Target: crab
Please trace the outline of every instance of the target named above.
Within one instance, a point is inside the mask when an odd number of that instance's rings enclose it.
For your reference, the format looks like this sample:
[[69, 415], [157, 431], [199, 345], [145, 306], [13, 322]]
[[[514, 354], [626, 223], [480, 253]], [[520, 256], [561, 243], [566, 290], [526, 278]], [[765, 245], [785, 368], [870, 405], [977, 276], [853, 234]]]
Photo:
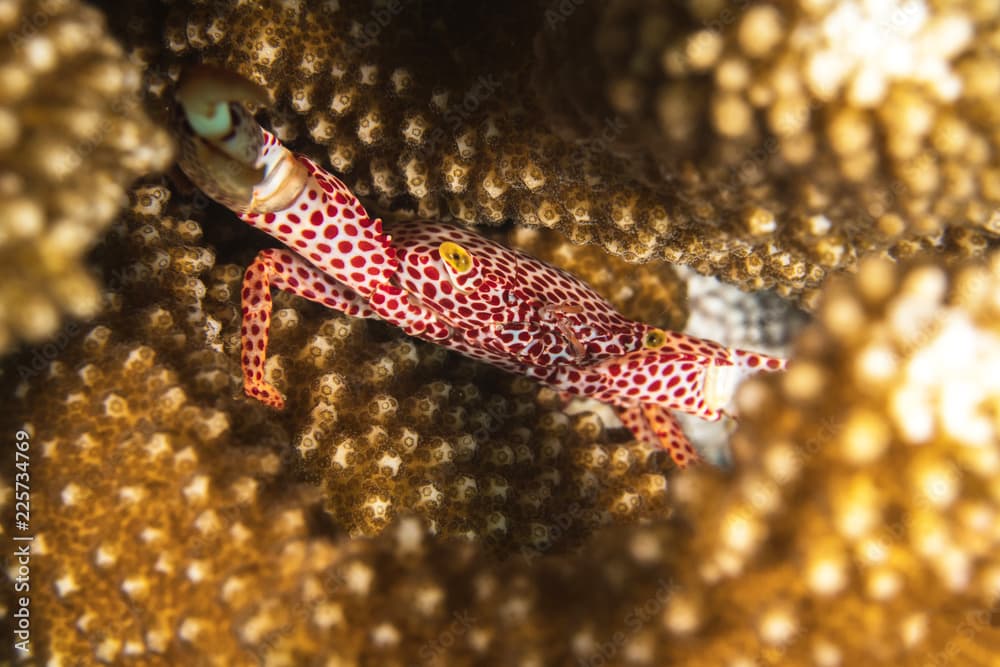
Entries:
[[749, 374], [784, 369], [784, 359], [738, 349], [628, 319], [584, 282], [560, 269], [463, 228], [429, 220], [403, 220], [385, 224], [370, 214], [342, 181], [306, 157], [292, 152], [257, 122], [245, 102], [264, 107], [270, 102], [266, 90], [229, 71], [205, 65], [186, 70], [177, 87], [179, 166], [195, 185], [250, 224], [273, 236], [286, 247], [262, 250], [246, 270], [242, 290], [241, 362], [246, 394], [276, 409], [284, 408], [284, 397], [264, 377], [274, 287], [356, 317], [381, 319], [416, 337], [551, 386], [566, 396], [589, 397], [613, 406], [638, 440], [666, 450], [680, 468], [700, 458], [671, 411], [682, 411], [711, 421], [723, 418], [738, 383]]

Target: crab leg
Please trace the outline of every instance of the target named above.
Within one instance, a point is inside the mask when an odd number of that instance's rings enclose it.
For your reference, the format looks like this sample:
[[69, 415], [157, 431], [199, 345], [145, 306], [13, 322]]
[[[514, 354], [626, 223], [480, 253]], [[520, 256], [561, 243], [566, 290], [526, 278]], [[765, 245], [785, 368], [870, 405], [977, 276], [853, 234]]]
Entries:
[[556, 305], [546, 305], [540, 308], [539, 312], [542, 317], [547, 320], [554, 320], [555, 325], [566, 340], [572, 347], [575, 361], [580, 361], [584, 358], [586, 350], [562, 315], [567, 314], [577, 314], [584, 311], [581, 306], [573, 304], [560, 304]]
[[[734, 350], [726, 359], [708, 358], [696, 353], [678, 353], [669, 349], [641, 350], [569, 372], [577, 378], [576, 385], [585, 387], [585, 394], [615, 405], [627, 405], [634, 402], [659, 405], [669, 409], [675, 409], [711, 421], [720, 420], [741, 381], [756, 372], [781, 370], [786, 365], [783, 360], [757, 353]], [[564, 383], [571, 378], [556, 378]]]
[[664, 341], [660, 351], [671, 352], [680, 355], [693, 355], [704, 357], [707, 362], [717, 365], [724, 366], [734, 364], [749, 372], [783, 370], [786, 364], [785, 360], [759, 353], [740, 349], [729, 348], [711, 340], [694, 337], [680, 332], [663, 331]]
[[787, 361], [788, 360], [746, 350], [736, 349], [732, 349], [733, 359], [736, 364], [742, 368], [750, 372], [763, 371], [772, 372], [784, 370], [787, 366]]
[[332, 279], [305, 260], [284, 249], [268, 249], [260, 252], [245, 272], [241, 296], [243, 320], [241, 330], [242, 365], [245, 392], [272, 407], [283, 408], [284, 402], [279, 392], [263, 379], [271, 318], [272, 304], [270, 289], [274, 287], [339, 310], [353, 317], [371, 318], [377, 316], [368, 303], [352, 290]]
[[637, 440], [667, 451], [675, 464], [681, 468], [700, 460], [700, 456], [689, 441], [675, 417], [670, 411], [657, 405], [646, 405], [637, 404], [619, 409], [619, 416], [623, 423], [633, 434]]
[[521, 363], [546, 369], [555, 364], [574, 363], [581, 355], [580, 348], [573, 346], [576, 338], [568, 338], [566, 333], [560, 328], [550, 329], [538, 322], [524, 321], [494, 326], [492, 342], [485, 343], [502, 350]]

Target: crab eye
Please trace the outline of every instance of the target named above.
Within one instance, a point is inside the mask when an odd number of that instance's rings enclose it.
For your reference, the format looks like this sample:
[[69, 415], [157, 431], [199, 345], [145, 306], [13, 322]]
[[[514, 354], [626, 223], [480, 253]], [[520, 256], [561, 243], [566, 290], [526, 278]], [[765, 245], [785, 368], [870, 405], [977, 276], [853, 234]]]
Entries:
[[644, 347], [648, 349], [660, 349], [666, 342], [666, 333], [661, 329], [650, 329], [645, 335], [643, 341]]
[[472, 268], [472, 257], [464, 248], [452, 242], [444, 242], [439, 247], [439, 253], [442, 259], [458, 274], [462, 274], [468, 271]]

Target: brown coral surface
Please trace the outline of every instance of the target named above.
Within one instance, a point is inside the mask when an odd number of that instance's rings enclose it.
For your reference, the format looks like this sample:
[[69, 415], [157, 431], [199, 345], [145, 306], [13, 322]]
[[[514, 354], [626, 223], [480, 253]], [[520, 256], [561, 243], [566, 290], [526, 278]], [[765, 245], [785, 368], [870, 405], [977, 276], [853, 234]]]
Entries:
[[[566, 415], [555, 393], [407, 337], [390, 327], [333, 313], [286, 295], [276, 296], [269, 378], [288, 395], [289, 410], [278, 413], [242, 396], [238, 357], [240, 266], [217, 263], [199, 225], [183, 214], [227, 215], [216, 207], [201, 211], [190, 197], [176, 201], [161, 183], [134, 188], [131, 209], [115, 226], [94, 257], [106, 270], [105, 312], [59, 349], [14, 357], [6, 369], [14, 387], [16, 427], [32, 434], [34, 503], [36, 607], [42, 617], [39, 655], [60, 659], [182, 661], [210, 655], [228, 665], [273, 651], [316, 656], [330, 646], [326, 620], [312, 628], [311, 613], [343, 614], [341, 594], [367, 582], [377, 567], [360, 555], [350, 567], [340, 557], [369, 543], [351, 541], [380, 534], [403, 515], [412, 539], [425, 540], [475, 543], [478, 569], [500, 557], [530, 559], [575, 548], [598, 527], [666, 516], [668, 458], [622, 437], [609, 437], [599, 417], [589, 413]], [[354, 635], [367, 632], [354, 611], [342, 637], [345, 657], [367, 655], [373, 644]], [[300, 586], [316, 586], [322, 601], [302, 607], [304, 626], [290, 631], [286, 612], [304, 593]], [[406, 595], [427, 588], [429, 610], [444, 605], [442, 582], [405, 585]], [[400, 625], [398, 655], [414, 654], [419, 642]], [[224, 618], [242, 619], [235, 639]], [[271, 590], [276, 596], [263, 601], [247, 591]], [[375, 548], [395, 558], [391, 541]], [[429, 638], [439, 632], [433, 624], [419, 631]]]
[[934, 250], [964, 258], [997, 241], [1000, 199], [997, 97], [1000, 93], [1000, 9], [991, 2], [818, 2], [796, 0], [768, 3], [675, 2], [624, 0], [604, 3], [519, 1], [498, 3], [345, 0], [337, 3], [149, 2], [122, 28], [151, 72], [154, 97], [166, 96], [177, 67], [184, 62], [209, 61], [237, 70], [269, 88], [277, 104], [270, 120], [280, 136], [342, 172], [352, 189], [381, 203], [476, 224], [514, 222], [554, 228], [577, 243], [593, 243], [632, 262], [666, 258], [753, 290], [771, 286], [811, 303], [821, 279], [832, 271], [852, 268], [865, 252], [886, 251], [900, 258]]
[[123, 47], [108, 34], [103, 17], [96, 9], [77, 1], [42, 1], [4, 2], [0, 7], [0, 177], [0, 354], [22, 341], [38, 342], [54, 336], [65, 313], [78, 318], [95, 315], [99, 304], [99, 290], [80, 259], [99, 240], [120, 207], [128, 185], [139, 175], [166, 167], [173, 153], [167, 133], [150, 122], [142, 106], [142, 79], [139, 70], [126, 59]]
[[[996, 489], [1000, 424], [1000, 257], [947, 271], [926, 262], [902, 270], [886, 262], [864, 263], [857, 278], [830, 286], [818, 310], [819, 320], [801, 335], [789, 373], [752, 382], [739, 395], [743, 421], [734, 438], [737, 465], [731, 473], [705, 467], [666, 479], [630, 446], [603, 444], [599, 420], [560, 416], [535, 389], [500, 383], [508, 408], [486, 413], [493, 420], [512, 414], [528, 425], [523, 445], [482, 423], [480, 431], [455, 437], [455, 415], [491, 403], [481, 370], [460, 364], [447, 371], [435, 348], [389, 335], [382, 344], [349, 348], [361, 322], [334, 315], [312, 326], [291, 306], [277, 319], [272, 380], [290, 386], [290, 413], [281, 416], [240, 397], [232, 341], [235, 272], [201, 249], [197, 224], [173, 216], [165, 187], [138, 188], [133, 211], [109, 243], [130, 247], [120, 295], [111, 294], [110, 312], [37, 375], [19, 384], [11, 400], [32, 440], [35, 535], [33, 568], [38, 657], [59, 663], [378, 664], [860, 664], [879, 659], [901, 664], [993, 664], [1000, 638], [992, 624], [1000, 589], [1000, 498]], [[377, 380], [387, 367], [403, 376], [419, 368], [425, 383], [409, 403]], [[315, 430], [343, 422], [340, 442]], [[317, 455], [332, 443], [336, 449], [322, 464]]]

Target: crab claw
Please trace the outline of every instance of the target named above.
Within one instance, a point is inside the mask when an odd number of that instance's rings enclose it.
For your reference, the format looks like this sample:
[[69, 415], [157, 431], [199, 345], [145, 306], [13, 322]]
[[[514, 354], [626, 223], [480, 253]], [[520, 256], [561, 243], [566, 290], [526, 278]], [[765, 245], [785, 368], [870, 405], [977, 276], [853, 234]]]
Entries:
[[232, 131], [232, 119], [229, 112], [229, 103], [234, 102], [248, 102], [264, 106], [270, 104], [270, 98], [267, 90], [255, 83], [239, 75], [224, 69], [210, 65], [202, 64], [187, 69], [181, 74], [176, 93], [176, 97], [195, 133], [207, 140], [220, 140]]
[[737, 388], [748, 376], [761, 372], [782, 370], [786, 364], [785, 360], [749, 351], [724, 348], [728, 359], [666, 350], [643, 350], [604, 364], [604, 383], [606, 398], [615, 399], [623, 422], [639, 440], [668, 451], [674, 462], [681, 468], [698, 461], [700, 457], [685, 435], [680, 425], [669, 410], [677, 410], [713, 421], [725, 415], [734, 416], [730, 406]]
[[785, 368], [785, 360], [757, 353], [725, 348], [728, 358], [718, 358], [697, 353], [679, 352], [670, 349], [640, 350], [587, 367], [587, 372], [593, 375], [597, 398], [616, 405], [653, 404], [694, 415], [704, 419], [714, 421], [729, 413], [727, 409], [738, 387], [747, 377], [762, 371], [777, 371]]
[[214, 199], [239, 213], [280, 211], [299, 194], [307, 178], [304, 167], [285, 149], [276, 149], [269, 159], [263, 130], [242, 102], [249, 102], [265, 105], [270, 101], [266, 89], [238, 75], [209, 65], [201, 65], [185, 71], [180, 80], [176, 94], [184, 122], [178, 122], [178, 135], [180, 139], [179, 166], [196, 185]]

